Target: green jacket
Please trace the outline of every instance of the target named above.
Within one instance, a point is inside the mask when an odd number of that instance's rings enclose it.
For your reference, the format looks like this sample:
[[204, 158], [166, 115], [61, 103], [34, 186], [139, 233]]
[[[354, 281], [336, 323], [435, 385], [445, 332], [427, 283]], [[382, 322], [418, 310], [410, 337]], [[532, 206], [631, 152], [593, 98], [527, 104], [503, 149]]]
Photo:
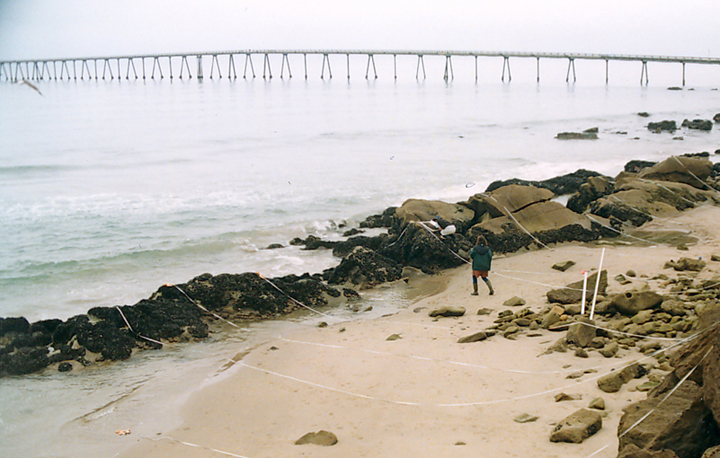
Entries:
[[491, 269], [492, 253], [488, 246], [484, 245], [477, 245], [472, 248], [470, 252], [470, 256], [472, 259], [472, 270], [483, 271], [488, 271]]

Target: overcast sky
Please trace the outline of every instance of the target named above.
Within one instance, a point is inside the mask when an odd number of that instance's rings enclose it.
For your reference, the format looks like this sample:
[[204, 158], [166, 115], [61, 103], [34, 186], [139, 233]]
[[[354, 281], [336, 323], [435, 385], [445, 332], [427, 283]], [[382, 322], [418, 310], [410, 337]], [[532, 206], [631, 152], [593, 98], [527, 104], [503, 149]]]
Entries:
[[720, 0], [686, 0], [681, 2], [664, 0], [288, 0], [0, 0], [0, 59], [26, 59], [109, 56], [113, 55], [246, 49], [373, 49], [576, 52], [716, 57], [720, 55]]

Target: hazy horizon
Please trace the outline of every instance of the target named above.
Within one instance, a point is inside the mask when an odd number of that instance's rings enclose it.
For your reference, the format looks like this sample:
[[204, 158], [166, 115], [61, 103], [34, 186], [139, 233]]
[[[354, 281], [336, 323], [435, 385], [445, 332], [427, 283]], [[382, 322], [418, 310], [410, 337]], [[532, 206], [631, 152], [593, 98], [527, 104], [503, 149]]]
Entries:
[[221, 0], [211, 2], [150, 0], [130, 0], [123, 2], [102, 2], [90, 0], [0, 0], [0, 60], [44, 59], [162, 53], [197, 52], [245, 49], [379, 49], [602, 53], [710, 57], [720, 56], [720, 32], [716, 26], [720, 13], [720, 3], [707, 0], [691, 0], [678, 7], [676, 2], [652, 0], [588, 2], [563, 0], [542, 1], [510, 0], [502, 3], [482, 1], [385, 1], [375, 0], [335, 2], [327, 0], [295, 1], [270, 0], [264, 2]]

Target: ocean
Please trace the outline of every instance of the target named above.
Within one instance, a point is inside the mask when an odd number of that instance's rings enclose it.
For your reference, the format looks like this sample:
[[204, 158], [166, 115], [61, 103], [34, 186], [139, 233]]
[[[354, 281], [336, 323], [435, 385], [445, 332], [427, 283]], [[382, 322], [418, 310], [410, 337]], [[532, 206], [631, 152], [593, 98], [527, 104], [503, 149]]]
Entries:
[[[501, 82], [498, 61], [482, 60], [477, 82], [472, 61], [454, 61], [454, 79], [443, 81], [443, 60], [427, 62], [427, 79], [415, 80], [415, 62], [402, 62], [394, 80], [392, 62], [377, 57], [379, 78], [364, 79], [365, 62], [354, 58], [351, 79], [345, 75], [344, 59], [334, 62], [334, 77], [321, 79], [318, 61], [307, 80], [298, 72], [292, 77], [222, 79], [188, 79], [49, 81], [37, 83], [42, 95], [23, 85], [0, 83], [0, 316], [24, 316], [31, 320], [72, 317], [93, 307], [132, 304], [151, 295], [162, 284], [185, 282], [200, 274], [258, 272], [267, 277], [319, 272], [340, 262], [327, 251], [307, 251], [288, 245], [290, 239], [312, 235], [335, 240], [368, 216], [410, 198], [462, 201], [501, 178], [546, 179], [583, 168], [615, 176], [630, 159], [661, 160], [673, 154], [710, 151], [712, 161], [720, 142], [718, 130], [652, 134], [645, 128], [648, 121], [706, 118], [720, 111], [717, 68], [688, 67], [688, 85], [681, 90], [667, 90], [680, 84], [679, 68], [650, 65], [650, 86], [639, 85], [640, 66], [611, 67], [610, 84], [606, 85], [604, 64], [580, 63], [577, 83], [565, 83], [566, 61], [543, 63], [541, 83], [535, 82], [535, 60], [513, 62], [513, 82]], [[161, 394], [170, 385], [176, 393], [189, 393], [214, 373], [220, 363], [239, 346], [251, 347], [274, 331], [276, 324], [253, 325], [237, 336], [155, 352], [124, 362], [71, 375], [51, 373], [0, 380], [0, 448], [14, 455], [72, 456], [58, 449], [58, 443], [79, 445], [81, 456], [110, 456], [107, 439], [96, 430], [156, 412], [159, 403], [180, 401]], [[598, 141], [563, 141], [553, 138], [559, 132], [584, 130], [599, 127]], [[85, 439], [67, 439], [68, 430], [86, 432]], [[374, 299], [402, 306], [402, 298]], [[285, 246], [279, 250], [264, 249], [275, 242]], [[191, 368], [199, 375], [187, 379], [183, 374]]]

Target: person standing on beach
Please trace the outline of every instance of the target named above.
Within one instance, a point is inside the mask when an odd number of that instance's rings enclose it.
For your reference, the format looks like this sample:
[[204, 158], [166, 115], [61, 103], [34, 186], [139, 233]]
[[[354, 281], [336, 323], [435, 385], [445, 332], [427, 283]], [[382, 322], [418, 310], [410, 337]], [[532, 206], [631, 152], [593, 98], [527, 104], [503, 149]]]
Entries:
[[472, 272], [473, 290], [472, 295], [478, 295], [478, 282], [477, 278], [481, 277], [489, 289], [489, 295], [494, 295], [494, 290], [491, 282], [488, 277], [488, 274], [491, 268], [492, 252], [487, 245], [487, 242], [483, 235], [479, 235], [477, 240], [477, 244], [470, 250], [470, 256], [472, 259]]

